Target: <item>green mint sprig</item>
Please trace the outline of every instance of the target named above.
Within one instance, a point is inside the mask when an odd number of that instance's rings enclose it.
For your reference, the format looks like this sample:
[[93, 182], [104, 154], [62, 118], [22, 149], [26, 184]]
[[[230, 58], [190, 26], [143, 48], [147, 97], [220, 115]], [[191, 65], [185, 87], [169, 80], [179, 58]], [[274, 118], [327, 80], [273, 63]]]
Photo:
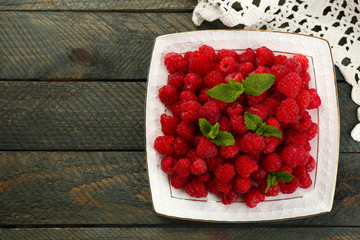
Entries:
[[276, 187], [278, 182], [289, 182], [293, 180], [294, 176], [291, 174], [285, 171], [276, 171], [278, 172], [273, 172], [268, 174], [267, 179], [267, 187], [265, 191], [266, 194], [271, 186], [275, 186]]
[[229, 82], [228, 84], [224, 83], [218, 85], [208, 90], [206, 93], [211, 97], [227, 103], [231, 103], [235, 101], [244, 91], [246, 95], [258, 96], [270, 88], [273, 84], [275, 80], [275, 76], [271, 74], [267, 73], [261, 73], [259, 74], [253, 74], [249, 75], [246, 79], [241, 82], [243, 83], [236, 82], [232, 79], [228, 78]]
[[235, 141], [235, 140], [231, 133], [224, 131], [220, 131], [219, 128], [219, 123], [213, 124], [215, 125], [210, 124], [210, 122], [203, 118], [202, 117], [199, 121], [200, 130], [204, 136], [208, 138], [212, 142], [218, 146], [227, 146], [234, 145]]
[[277, 128], [273, 126], [269, 125], [267, 125], [262, 121], [260, 117], [254, 114], [248, 113], [250, 112], [245, 112], [244, 115], [245, 124], [248, 130], [252, 131], [259, 135], [266, 137], [273, 136], [281, 139], [282, 135], [281, 131]]

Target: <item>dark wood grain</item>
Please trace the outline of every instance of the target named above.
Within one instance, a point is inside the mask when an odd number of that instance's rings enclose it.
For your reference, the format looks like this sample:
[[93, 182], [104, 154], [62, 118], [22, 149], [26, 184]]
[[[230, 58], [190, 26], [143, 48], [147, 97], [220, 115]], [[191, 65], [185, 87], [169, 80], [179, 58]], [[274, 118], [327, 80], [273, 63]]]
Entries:
[[7, 240], [30, 239], [37, 239], [41, 240], [50, 238], [55, 240], [70, 239], [79, 239], [83, 240], [90, 239], [152, 239], [167, 239], [182, 240], [184, 239], [201, 240], [205, 239], [216, 240], [247, 239], [276, 240], [292, 239], [315, 240], [355, 240], [360, 238], [360, 228], [330, 228], [326, 227], [322, 228], [316, 228], [312, 227], [306, 228], [221, 228], [198, 228], [190, 227], [184, 228], [180, 227], [176, 228], [162, 228], [164, 227], [154, 228], [145, 227], [143, 228], [80, 228], [48, 229], [44, 228], [32, 229], [2, 229], [0, 232]]
[[[80, 83], [72, 82], [15, 82], [0, 82], [0, 107], [1, 111], [0, 118], [0, 150], [14, 150], [18, 149], [29, 150], [45, 149], [52, 150], [141, 150], [145, 149], [144, 111], [146, 82], [84, 82]], [[360, 145], [349, 137], [351, 130], [358, 122], [356, 115], [357, 105], [351, 101], [350, 96], [351, 87], [342, 81], [338, 86], [341, 122], [341, 131], [340, 152], [360, 152]]]
[[[118, 224], [122, 225], [151, 224], [170, 225], [174, 223], [193, 226], [194, 222], [178, 220], [157, 216], [152, 208], [150, 192], [147, 179], [145, 152], [0, 152], [0, 224], [10, 224], [14, 225], [29, 224], [65, 224], [69, 225], [78, 224]], [[338, 172], [337, 185], [333, 207], [330, 213], [317, 216], [288, 221], [279, 221], [272, 223], [264, 223], [273, 226], [300, 226], [360, 226], [360, 188], [358, 183], [360, 176], [359, 153], [340, 154]], [[251, 227], [259, 226], [259, 222], [245, 225]], [[231, 224], [236, 227], [242, 224]]]

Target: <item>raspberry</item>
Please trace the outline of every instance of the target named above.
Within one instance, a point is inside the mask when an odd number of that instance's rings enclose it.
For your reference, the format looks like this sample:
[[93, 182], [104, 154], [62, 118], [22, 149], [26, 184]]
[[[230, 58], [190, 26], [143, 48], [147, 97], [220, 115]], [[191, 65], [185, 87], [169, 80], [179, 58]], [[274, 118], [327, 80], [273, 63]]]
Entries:
[[277, 55], [276, 57], [275, 55], [274, 64], [274, 65], [281, 64], [288, 58], [284, 55]]
[[208, 171], [207, 170], [204, 174], [200, 175], [197, 176], [197, 179], [203, 182], [206, 182], [210, 180], [212, 176], [210, 172]]
[[224, 82], [224, 75], [221, 73], [217, 71], [210, 71], [210, 72], [206, 74], [203, 80], [205, 85], [210, 88], [212, 88]]
[[206, 159], [207, 166], [209, 171], [213, 172], [217, 167], [218, 165], [223, 163], [225, 162], [224, 158], [223, 158], [219, 156], [218, 157], [210, 158]]
[[259, 190], [254, 188], [255, 189], [251, 189], [249, 192], [245, 193], [244, 198], [246, 204], [249, 208], [253, 208], [257, 206], [257, 204], [264, 201], [265, 200], [265, 196], [262, 194], [261, 194]]
[[184, 188], [186, 184], [187, 184], [189, 180], [189, 176], [185, 177], [180, 176], [176, 174], [174, 174], [173, 176], [172, 174], [171, 181], [171, 185], [176, 189], [180, 189]]
[[293, 73], [289, 73], [284, 77], [282, 78], [276, 87], [277, 91], [284, 94], [285, 95], [289, 98], [294, 98], [298, 95], [301, 85], [301, 80], [299, 76], [297, 74]]
[[207, 170], [207, 168], [205, 160], [202, 158], [198, 158], [191, 166], [191, 173], [195, 175], [199, 175], [204, 174]]
[[240, 63], [251, 62], [249, 63], [255, 64], [256, 58], [256, 54], [251, 48], [247, 48], [249, 49], [246, 49], [246, 51], [240, 54], [239, 54], [238, 58]]
[[189, 64], [189, 70], [195, 73], [200, 75], [204, 75], [212, 69], [212, 59], [206, 53], [198, 51], [195, 51], [190, 59]]
[[204, 104], [212, 98], [206, 93], [210, 88], [203, 88], [200, 92], [198, 98], [200, 103]]
[[155, 150], [161, 154], [170, 155], [172, 155], [173, 151], [173, 146], [172, 146], [174, 142], [174, 136], [160, 136], [156, 138], [154, 142], [154, 146]]
[[221, 112], [225, 111], [226, 109], [230, 104], [228, 103], [226, 103], [222, 101], [218, 100], [214, 98], [211, 98], [211, 100], [215, 102], [219, 108]]
[[214, 49], [210, 46], [206, 45], [202, 45], [199, 49], [200, 50], [198, 51], [203, 53], [211, 59], [212, 61], [215, 60], [216, 54]]
[[290, 73], [290, 71], [285, 66], [281, 65], [273, 65], [270, 70], [270, 73], [274, 75], [275, 75], [275, 80], [274, 85], [276, 85], [280, 82], [283, 77]]
[[238, 194], [233, 190], [228, 191], [230, 192], [224, 193], [220, 193], [220, 196], [222, 200], [222, 202], [224, 205], [228, 205], [236, 202], [238, 197]]
[[231, 181], [225, 182], [218, 179], [215, 179], [215, 187], [218, 192], [221, 192], [226, 193], [230, 191], [233, 187], [233, 183]]
[[185, 177], [190, 175], [190, 171], [192, 163], [190, 159], [184, 158], [183, 158], [176, 162], [176, 163], [174, 167], [175, 172], [180, 176]]
[[245, 178], [238, 176], [236, 176], [234, 180], [234, 188], [237, 192], [241, 193], [245, 193], [249, 191], [252, 186], [252, 182], [250, 178]]
[[186, 184], [185, 189], [187, 194], [193, 197], [198, 198], [202, 198], [207, 196], [208, 194], [207, 190], [203, 182], [199, 180], [196, 178], [194, 178], [190, 183]]
[[193, 141], [195, 136], [196, 126], [192, 123], [187, 123], [182, 121], [182, 122], [179, 123], [176, 130], [177, 134], [183, 137], [187, 140], [189, 141]]
[[199, 145], [198, 143], [196, 152], [200, 157], [209, 158], [213, 158], [217, 156], [218, 154], [218, 147], [208, 139], [207, 138], [203, 136], [200, 140]]
[[[233, 78], [230, 77], [231, 79], [232, 79], [236, 82], [240, 82], [240, 83], [242, 82], [244, 78], [242, 74], [240, 73], [236, 73]], [[229, 82], [229, 77], [228, 77], [225, 77], [224, 82], [228, 84]], [[229, 76], [231, 76], [234, 74], [230, 74], [228, 75], [227, 76], [231, 75]]]
[[226, 111], [229, 117], [233, 116], [234, 115], [241, 115], [243, 113], [243, 109], [242, 105], [238, 104], [240, 103], [235, 102], [233, 103], [228, 107], [227, 107]]
[[203, 85], [203, 81], [201, 77], [201, 76], [198, 75], [194, 73], [188, 73], [185, 78], [184, 81], [185, 87], [184, 85], [184, 90], [186, 90], [190, 91], [195, 92], [200, 89], [201, 89]]
[[280, 187], [278, 183], [277, 186], [273, 186], [272, 184], [266, 193], [265, 192], [267, 187], [267, 183], [265, 182], [261, 183], [258, 187], [258, 188], [260, 192], [261, 193], [266, 196], [277, 196], [280, 192]]
[[297, 60], [298, 60], [299, 64], [300, 62], [302, 72], [305, 72], [308, 68], [309, 66], [307, 57], [301, 54], [297, 54], [293, 57]]
[[236, 59], [238, 55], [235, 50], [222, 49], [220, 50], [219, 50], [216, 57], [218, 61], [220, 61], [225, 58], [228, 57], [232, 57]]
[[181, 137], [177, 137], [174, 142], [173, 146], [174, 152], [175, 154], [180, 156], [181, 155], [186, 155], [187, 152], [191, 149], [192, 145]]
[[201, 106], [198, 102], [190, 100], [190, 101], [183, 102], [180, 107], [181, 109], [181, 117], [184, 122], [194, 122], [198, 120], [199, 116], [199, 111], [201, 107]]
[[305, 166], [307, 171], [308, 172], [312, 172], [314, 169], [316, 165], [314, 158], [311, 156], [310, 155], [308, 161]]
[[281, 171], [285, 171], [289, 173], [292, 173], [292, 168], [288, 166], [284, 165], [283, 165], [280, 170]]
[[310, 95], [308, 91], [304, 89], [300, 89], [299, 93], [298, 94], [295, 99], [300, 110], [306, 110], [308, 108], [310, 101]]
[[263, 66], [259, 66], [255, 71], [249, 73], [249, 75], [253, 74], [262, 73], [269, 73], [270, 71], [271, 70]]
[[298, 74], [302, 73], [301, 72], [301, 65], [297, 59], [295, 58], [289, 58], [285, 60], [282, 64], [287, 68], [291, 71], [290, 72]]
[[305, 134], [303, 132], [297, 131], [293, 129], [291, 129], [287, 132], [286, 137], [285, 144], [286, 146], [293, 145], [299, 146], [302, 147], [307, 143], [307, 139]]
[[159, 94], [158, 94], [160, 101], [166, 105], [170, 105], [176, 102], [178, 98], [179, 94], [178, 93], [174, 87], [170, 85], [165, 85], [159, 89]]
[[303, 160], [304, 157], [306, 157], [306, 151], [301, 147], [295, 145], [291, 145], [284, 148], [281, 153], [281, 157], [284, 164], [288, 166], [293, 168], [300, 165], [300, 164]]
[[278, 106], [279, 108], [280, 103], [279, 101], [273, 98], [268, 98], [264, 100], [263, 104], [266, 108], [268, 117], [271, 117], [275, 115], [277, 111]]
[[181, 113], [181, 109], [180, 107], [182, 102], [180, 101], [179, 101], [175, 102], [175, 103], [171, 105], [171, 111], [174, 117], [180, 118]]
[[280, 144], [281, 144], [282, 140], [276, 137], [270, 136], [265, 138], [264, 139], [266, 144], [263, 150], [262, 149], [262, 153], [267, 154], [273, 153]]
[[234, 58], [230, 57], [224, 57], [219, 63], [217, 67], [217, 68], [220, 72], [224, 74], [228, 74], [234, 71], [236, 67], [236, 60]]
[[219, 129], [221, 131], [225, 131], [230, 132], [230, 127], [229, 118], [225, 117], [221, 117], [219, 121], [219, 126], [220, 124]]
[[237, 173], [242, 177], [244, 178], [248, 178], [250, 175], [252, 173], [258, 170], [258, 166], [256, 162], [254, 160], [250, 159], [250, 157], [246, 155], [242, 155], [236, 159], [236, 163], [235, 164]]
[[299, 179], [296, 177], [294, 177], [293, 180], [287, 183], [283, 182], [279, 182], [278, 185], [279, 183], [281, 193], [285, 194], [289, 194], [294, 193], [299, 186]]
[[293, 175], [298, 178], [300, 182], [306, 178], [308, 174], [305, 167], [299, 166], [297, 167], [295, 167], [292, 172]]
[[262, 167], [258, 167], [258, 170], [254, 171], [256, 172], [251, 173], [251, 177], [255, 182], [259, 184], [264, 181], [266, 181], [267, 173]]
[[258, 116], [261, 117], [262, 121], [266, 121], [265, 120], [267, 116], [267, 110], [266, 106], [262, 105], [256, 105], [251, 107], [246, 111], [248, 112]]
[[189, 51], [185, 53], [184, 56], [184, 58], [187, 59], [185, 60], [189, 62], [192, 57], [194, 53], [193, 51]]
[[317, 134], [319, 130], [318, 125], [319, 124], [313, 123], [312, 124], [309, 129], [308, 128], [305, 132], [306, 137], [307, 135], [307, 140], [309, 141], [313, 139]]
[[172, 85], [174, 87], [178, 90], [181, 90], [182, 86], [183, 88], [185, 75], [184, 73], [176, 72], [174, 73], [169, 75], [168, 80], [168, 85]]
[[186, 158], [190, 159], [193, 163], [194, 162], [199, 158], [201, 157], [197, 155], [196, 151], [197, 150], [193, 148], [189, 150], [186, 154]]
[[162, 128], [162, 133], [163, 131], [164, 135], [175, 135], [176, 131], [177, 124], [179, 123], [179, 119], [175, 117], [174, 117], [164, 114], [161, 115], [161, 120], [160, 120]]
[[311, 147], [309, 142], [308, 142], [303, 146], [304, 150], [307, 150], [305, 151], [309, 152], [311, 151]]
[[308, 89], [309, 81], [310, 83], [311, 78], [308, 72], [304, 72], [299, 75], [301, 77], [302, 81], [302, 83], [301, 88]]
[[199, 118], [204, 118], [210, 122], [212, 124], [214, 124], [219, 121], [221, 114], [220, 116], [220, 111], [217, 105], [214, 101], [211, 101], [206, 103], [200, 108], [199, 113]]
[[216, 188], [216, 180], [214, 177], [213, 179], [209, 179], [211, 180], [205, 182], [206, 190], [207, 188], [208, 192], [215, 194], [219, 194], [219, 192]]
[[262, 166], [266, 172], [271, 173], [271, 172], [275, 172], [279, 170], [281, 166], [281, 158], [279, 154], [275, 153], [270, 153], [272, 154], [267, 155], [265, 159], [262, 162]]
[[306, 177], [302, 180], [300, 180], [300, 187], [304, 189], [310, 188], [312, 184], [312, 181], [310, 176], [307, 172], [306, 175]]
[[245, 63], [240, 63], [237, 68], [238, 72], [240, 72], [243, 76], [247, 76], [250, 72], [254, 71], [255, 69], [254, 65], [250, 62], [243, 62]]
[[300, 131], [304, 131], [310, 128], [313, 122], [311, 121], [311, 117], [309, 113], [306, 111], [300, 111], [299, 113], [300, 119], [298, 123], [295, 123], [291, 124], [291, 127], [296, 130]]
[[168, 72], [173, 73], [179, 70], [181, 70], [187, 67], [188, 63], [184, 57], [177, 53], [173, 52], [165, 54], [164, 63], [168, 71]]
[[309, 89], [308, 91], [310, 95], [310, 102], [308, 108], [309, 109], [314, 109], [318, 108], [321, 104], [321, 100], [316, 90], [317, 89]]
[[234, 145], [230, 145], [225, 147], [220, 147], [220, 155], [225, 158], [232, 158], [236, 156], [239, 152], [239, 148], [237, 144], [235, 142]]
[[172, 174], [171, 175], [175, 173], [174, 166], [176, 163], [176, 162], [173, 157], [166, 157], [161, 160], [161, 167], [162, 171], [168, 174]]
[[248, 132], [248, 130], [245, 124], [244, 116], [242, 115], [232, 115], [230, 119], [230, 128], [236, 133], [242, 135], [240, 134], [244, 134]]
[[229, 163], [225, 163], [223, 164], [219, 164], [215, 170], [214, 173], [217, 179], [218, 179], [225, 182], [232, 180], [235, 175], [235, 168], [233, 164]]
[[256, 154], [260, 152], [265, 146], [264, 138], [260, 135], [258, 135], [254, 133], [247, 133], [247, 134], [243, 136], [239, 145], [240, 147], [240, 151], [246, 153], [252, 154]]
[[273, 64], [274, 58], [274, 54], [271, 50], [264, 46], [259, 48], [256, 51], [256, 55], [257, 59], [256, 64], [259, 66], [270, 66]]
[[276, 116], [279, 121], [285, 123], [295, 123], [298, 121], [299, 117], [299, 109], [294, 99], [286, 99], [280, 103], [280, 105], [277, 110]]
[[247, 95], [246, 98], [249, 106], [254, 106], [259, 104], [263, 102], [265, 98], [267, 98], [269, 94], [268, 95], [268, 91], [265, 91], [265, 92], [257, 96], [255, 96]]
[[180, 95], [180, 98], [182, 102], [188, 101], [193, 100], [191, 101], [196, 101], [197, 103], [198, 99], [194, 93], [195, 92], [187, 91], [182, 91]]
[[269, 118], [265, 121], [266, 125], [270, 125], [275, 127], [279, 129], [280, 127], [280, 125], [277, 119], [273, 118]]

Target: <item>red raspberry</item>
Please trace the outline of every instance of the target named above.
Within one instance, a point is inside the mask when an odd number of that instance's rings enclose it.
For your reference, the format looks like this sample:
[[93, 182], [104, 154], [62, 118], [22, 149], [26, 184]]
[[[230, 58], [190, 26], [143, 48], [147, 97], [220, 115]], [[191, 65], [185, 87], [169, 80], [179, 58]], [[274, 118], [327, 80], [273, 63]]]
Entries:
[[[242, 74], [240, 73], [236, 73], [233, 78], [230, 77], [232, 79], [236, 82], [238, 82], [242, 83], [242, 82], [244, 78]], [[224, 82], [228, 84], [229, 82], [229, 77], [226, 77], [224, 78]], [[232, 75], [231, 76], [234, 74], [230, 74], [226, 76]]]
[[[269, 137], [264, 138], [266, 144], [263, 150], [262, 149], [262, 153], [267, 154], [273, 153], [280, 144], [281, 144], [282, 141], [283, 140], [276, 137], [271, 136]], [[282, 133], [283, 135], [283, 132]]]
[[276, 116], [279, 121], [285, 123], [296, 123], [299, 119], [299, 109], [294, 99], [287, 99], [283, 101], [282, 101], [280, 105], [277, 110]]
[[308, 152], [312, 151], [311, 150], [311, 146], [309, 142], [308, 142], [303, 146], [304, 150], [306, 150]]
[[215, 60], [216, 54], [214, 49], [210, 46], [206, 45], [202, 45], [199, 49], [200, 50], [198, 51], [203, 53], [211, 59], [212, 61]]
[[259, 66], [255, 71], [249, 73], [249, 75], [253, 74], [264, 73], [269, 73], [270, 71], [270, 69], [263, 66]]
[[213, 158], [217, 156], [218, 154], [218, 147], [208, 139], [207, 138], [203, 136], [204, 137], [201, 137], [198, 146], [197, 144], [197, 149], [196, 153], [201, 157], [208, 158]]
[[210, 180], [212, 176], [210, 172], [208, 171], [207, 170], [204, 174], [200, 175], [197, 176], [197, 179], [203, 182], [206, 182]]
[[242, 155], [236, 159], [236, 164], [235, 162], [236, 168], [236, 170], [239, 175], [244, 178], [248, 178], [250, 175], [252, 173], [258, 170], [258, 165], [254, 160], [250, 159], [250, 157], [246, 155]]
[[267, 173], [262, 167], [258, 167], [258, 170], [254, 171], [256, 172], [251, 173], [251, 177], [255, 182], [259, 184], [263, 182], [264, 180], [265, 182], [267, 177]]
[[297, 62], [299, 62], [301, 66], [302, 72], [305, 72], [307, 70], [309, 66], [307, 57], [301, 54], [298, 54], [294, 56], [295, 59], [299, 61]]
[[272, 92], [272, 96], [270, 96], [274, 99], [279, 101], [280, 102], [286, 99], [287, 97], [283, 94], [277, 91], [276, 88], [277, 87], [271, 89], [273, 90]]
[[280, 192], [280, 187], [278, 183], [277, 186], [273, 186], [272, 184], [266, 193], [265, 193], [267, 186], [267, 182], [265, 182], [261, 183], [258, 187], [258, 188], [260, 192], [261, 193], [266, 196], [277, 196]]
[[186, 158], [190, 159], [193, 163], [194, 162], [199, 158], [201, 157], [197, 155], [196, 151], [197, 150], [193, 148], [193, 149], [188, 150], [186, 154]]
[[179, 94], [178, 93], [174, 87], [170, 85], [165, 85], [159, 89], [159, 94], [158, 94], [160, 101], [166, 105], [170, 105], [176, 102], [178, 98]]
[[247, 49], [246, 50], [246, 51], [240, 54], [239, 54], [238, 58], [240, 63], [251, 62], [249, 63], [255, 64], [256, 57], [256, 53], [250, 48], [249, 48]]
[[233, 103], [228, 107], [227, 107], [226, 111], [229, 117], [233, 116], [234, 115], [241, 115], [243, 113], [243, 109], [242, 105], [238, 104], [240, 103], [235, 102]]
[[288, 58], [284, 55], [277, 55], [276, 57], [275, 55], [274, 64], [274, 65], [281, 64]]
[[266, 125], [270, 125], [275, 127], [279, 129], [280, 128], [280, 124], [276, 118], [269, 118], [265, 121]]
[[286, 146], [293, 145], [299, 146], [302, 147], [307, 143], [307, 139], [305, 134], [303, 132], [297, 131], [293, 129], [291, 129], [287, 132], [286, 137], [285, 144]]
[[292, 174], [299, 179], [300, 182], [306, 178], [308, 174], [305, 167], [299, 166], [294, 168], [293, 169]]
[[210, 88], [212, 88], [224, 82], [224, 75], [221, 73], [217, 71], [210, 71], [210, 72], [206, 74], [203, 80], [205, 85]]
[[203, 85], [203, 79], [198, 75], [194, 73], [188, 73], [185, 78], [184, 81], [185, 87], [184, 85], [184, 90], [186, 90], [190, 91], [195, 92], [201, 89]]
[[160, 136], [156, 138], [154, 142], [154, 149], [161, 154], [170, 155], [172, 155], [173, 151], [173, 146], [172, 146], [174, 142], [174, 136]]
[[308, 108], [310, 101], [310, 95], [308, 91], [304, 89], [300, 89], [299, 93], [298, 94], [295, 99], [300, 110], [306, 110]]
[[262, 121], [266, 121], [265, 120], [267, 116], [267, 107], [263, 105], [256, 105], [251, 107], [246, 111], [250, 113], [258, 116], [261, 117]]
[[165, 54], [164, 63], [167, 69], [170, 73], [177, 72], [175, 71], [181, 70], [187, 67], [188, 63], [184, 57], [177, 53], [173, 52]]
[[204, 104], [212, 98], [206, 93], [210, 88], [203, 88], [200, 92], [198, 98], [200, 103]]
[[211, 98], [211, 100], [215, 102], [219, 108], [221, 112], [225, 111], [226, 109], [230, 104], [228, 103], [226, 103], [222, 101], [218, 100], [214, 98]]
[[238, 194], [233, 190], [228, 191], [230, 192], [224, 193], [220, 193], [220, 196], [222, 200], [222, 202], [224, 205], [228, 205], [236, 202], [238, 198]]
[[246, 98], [249, 106], [253, 106], [261, 104], [264, 100], [264, 99], [268, 97], [268, 91], [265, 91], [265, 92], [259, 95], [260, 96], [255, 96], [247, 95]]
[[302, 81], [302, 83], [301, 88], [308, 89], [309, 81], [310, 83], [311, 78], [308, 72], [304, 72], [299, 75], [301, 77]]
[[274, 58], [274, 54], [271, 50], [264, 46], [259, 48], [256, 51], [257, 62], [256, 62], [258, 66], [270, 66], [273, 64]]
[[250, 190], [252, 186], [252, 182], [250, 178], [245, 178], [238, 176], [236, 176], [234, 180], [234, 188], [237, 192], [241, 193], [245, 193], [249, 191]]
[[207, 166], [209, 171], [214, 172], [212, 171], [216, 171], [215, 170], [219, 164], [221, 164], [225, 162], [224, 158], [223, 158], [219, 156], [218, 157], [210, 158], [206, 159]]
[[191, 166], [191, 173], [195, 175], [199, 175], [204, 174], [207, 170], [207, 166], [205, 160], [202, 158], [198, 158]]
[[171, 175], [175, 173], [174, 166], [176, 163], [176, 162], [173, 157], [166, 157], [161, 160], [161, 167], [162, 171], [166, 173]]
[[174, 87], [178, 90], [181, 90], [182, 86], [183, 88], [185, 75], [184, 73], [176, 72], [174, 73], [169, 75], [168, 80], [168, 85], [172, 85]]
[[179, 119], [175, 117], [174, 117], [164, 114], [161, 115], [161, 120], [160, 120], [162, 128], [162, 133], [163, 131], [164, 135], [175, 135], [176, 131], [177, 124], [179, 123]]
[[209, 179], [211, 180], [205, 182], [206, 190], [207, 188], [208, 192], [215, 194], [219, 194], [219, 192], [216, 188], [216, 183], [218, 180], [217, 181], [214, 177], [213, 179]]
[[195, 73], [200, 75], [204, 75], [210, 71], [212, 71], [211, 70], [213, 66], [212, 59], [207, 54], [203, 52], [195, 51], [190, 59], [189, 64], [189, 70]]
[[265, 159], [262, 162], [262, 167], [263, 167], [265, 171], [269, 173], [278, 171], [281, 167], [281, 158], [279, 154], [275, 153], [270, 153], [272, 154], [267, 155]]
[[175, 102], [175, 103], [171, 105], [171, 111], [174, 117], [180, 118], [181, 112], [181, 104], [182, 102], [180, 101], [179, 101]]
[[193, 197], [198, 198], [202, 198], [207, 196], [208, 194], [207, 190], [203, 182], [198, 180], [197, 178], [194, 178], [190, 183], [186, 184], [185, 189], [187, 194]]
[[230, 127], [229, 118], [225, 117], [221, 117], [219, 121], [219, 126], [220, 124], [219, 129], [221, 131], [225, 131], [230, 132]]
[[218, 192], [221, 192], [226, 193], [230, 191], [233, 187], [233, 185], [232, 181], [225, 182], [218, 179], [215, 179], [215, 187]]
[[260, 152], [265, 146], [264, 138], [260, 135], [258, 135], [254, 133], [247, 133], [247, 134], [243, 136], [239, 145], [240, 147], [240, 151], [246, 153], [252, 154], [256, 154]]
[[219, 121], [220, 117], [221, 116], [220, 111], [217, 105], [214, 101], [209, 101], [202, 106], [199, 111], [199, 118], [204, 118], [207, 120], [212, 124], [214, 124]]
[[310, 95], [310, 102], [308, 108], [309, 109], [314, 109], [318, 108], [321, 104], [321, 100], [316, 90], [317, 89], [309, 89], [308, 91]]
[[290, 73], [289, 69], [282, 65], [275, 65], [271, 67], [270, 72], [271, 74], [275, 75], [275, 80], [274, 85], [276, 85], [280, 82], [283, 77]]
[[304, 131], [310, 128], [313, 122], [312, 122], [310, 114], [306, 111], [300, 111], [299, 114], [300, 118], [298, 123], [295, 123], [291, 124], [291, 127], [296, 130], [300, 131]]
[[289, 173], [292, 173], [292, 169], [294, 169], [288, 166], [284, 165], [283, 165], [280, 170], [281, 171], [285, 171]]
[[300, 164], [303, 160], [303, 158], [307, 156], [306, 152], [302, 147], [294, 145], [291, 145], [284, 148], [281, 153], [281, 157], [284, 164], [288, 166], [293, 168], [300, 165]]
[[190, 175], [191, 166], [192, 164], [191, 160], [190, 160], [186, 158], [183, 158], [176, 162], [176, 163], [174, 167], [175, 172], [180, 176], [185, 177]]
[[215, 170], [214, 173], [217, 179], [218, 179], [225, 182], [232, 180], [235, 175], [235, 168], [233, 164], [229, 163], [225, 163], [223, 164], [219, 164]]
[[227, 57], [232, 57], [236, 59], [238, 55], [235, 50], [234, 50], [223, 49], [219, 50], [216, 57], [219, 62], [223, 59]]
[[194, 53], [193, 51], [189, 51], [185, 53], [184, 56], [184, 58], [187, 59], [185, 60], [189, 62], [192, 57]]
[[244, 198], [246, 204], [249, 208], [253, 208], [257, 206], [257, 204], [264, 201], [265, 200], [265, 196], [263, 194], [262, 195], [258, 189], [254, 188], [255, 189], [251, 189], [249, 192], [245, 193]]
[[299, 76], [297, 74], [293, 73], [289, 73], [284, 77], [282, 78], [276, 87], [277, 91], [284, 94], [285, 95], [289, 98], [294, 98], [298, 95], [301, 85], [301, 80]]
[[307, 171], [308, 172], [312, 172], [315, 168], [316, 164], [314, 158], [311, 156], [309, 156], [308, 161], [305, 166]]
[[181, 155], [185, 155], [191, 148], [192, 147], [191, 143], [188, 142], [181, 137], [177, 137], [174, 142], [173, 146], [174, 152], [175, 154], [181, 156]]
[[305, 132], [306, 137], [307, 135], [307, 140], [309, 141], [313, 139], [317, 134], [319, 131], [318, 124], [314, 123], [312, 123], [312, 124], [309, 129], [308, 128]]
[[196, 130], [196, 126], [192, 123], [187, 123], [183, 121], [179, 123], [176, 130], [177, 134], [183, 137], [187, 140], [189, 141], [193, 141], [194, 139]]
[[298, 74], [302, 73], [301, 72], [301, 65], [297, 59], [295, 58], [289, 58], [285, 60], [282, 64], [287, 68], [291, 71], [290, 72]]
[[271, 117], [275, 115], [277, 111], [278, 106], [279, 108], [280, 103], [279, 101], [273, 98], [268, 98], [264, 100], [263, 104], [266, 108], [268, 117]]
[[219, 71], [224, 74], [228, 74], [234, 71], [236, 67], [236, 60], [234, 58], [230, 57], [224, 57], [220, 62], [217, 67], [218, 71]]
[[171, 181], [171, 185], [176, 189], [180, 189], [184, 188], [186, 184], [187, 184], [189, 180], [189, 176], [185, 177], [180, 176], [176, 174], [174, 174], [173, 176], [172, 174]]
[[254, 71], [255, 69], [254, 65], [250, 62], [243, 62], [245, 63], [240, 63], [237, 68], [238, 72], [240, 72], [243, 76], [247, 76], [250, 72]]
[[237, 144], [235, 142], [234, 145], [232, 145], [224, 147], [220, 147], [220, 155], [225, 158], [232, 158], [236, 156], [239, 152], [239, 148]]
[[310, 175], [307, 173], [306, 172], [306, 177], [302, 180], [300, 182], [300, 187], [304, 189], [310, 188], [312, 184], [312, 181]]
[[235, 133], [240, 134], [244, 134], [248, 132], [247, 128], [245, 124], [244, 116], [242, 115], [232, 115], [230, 119], [230, 127]]
[[294, 177], [292, 181], [287, 183], [283, 182], [279, 182], [278, 185], [279, 183], [281, 193], [285, 194], [289, 194], [294, 193], [299, 186], [299, 179], [296, 177]]
[[181, 117], [184, 122], [194, 122], [198, 120], [199, 116], [199, 111], [201, 107], [201, 106], [198, 102], [190, 100], [190, 101], [183, 102], [181, 105]]
[[188, 101], [193, 100], [191, 101], [196, 101], [197, 103], [198, 99], [194, 93], [195, 92], [187, 91], [182, 91], [180, 94], [180, 98], [182, 102]]

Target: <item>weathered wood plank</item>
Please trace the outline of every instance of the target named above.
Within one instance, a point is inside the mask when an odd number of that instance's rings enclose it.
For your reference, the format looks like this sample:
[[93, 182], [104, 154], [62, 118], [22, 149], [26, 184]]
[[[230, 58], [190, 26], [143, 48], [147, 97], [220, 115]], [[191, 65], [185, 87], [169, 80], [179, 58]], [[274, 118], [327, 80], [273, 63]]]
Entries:
[[198, 228], [191, 227], [163, 228], [151, 228], [147, 227], [141, 228], [72, 228], [52, 229], [44, 228], [28, 229], [24, 228], [16, 229], [1, 229], [0, 234], [9, 240], [28, 239], [34, 239], [41, 240], [50, 238], [55, 240], [70, 239], [116, 239], [172, 239], [176, 240], [189, 239], [199, 240], [206, 239], [226, 240], [237, 239], [250, 239], [275, 240], [292, 239], [315, 240], [335, 239], [354, 240], [360, 238], [360, 228], [327, 228], [316, 228], [312, 227], [308, 228], [265, 228], [261, 227], [257, 228], [214, 228], [212, 224], [208, 229], [204, 227]]
[[183, 0], [181, 1], [171, 0], [164, 1], [148, 0], [90, 0], [72, 1], [66, 0], [67, 1], [57, 0], [34, 0], [30, 1], [20, 0], [0, 0], [0, 10], [86, 10], [90, 11], [94, 10], [98, 11], [105, 10], [109, 10], [113, 11], [120, 10], [166, 10], [189, 11], [193, 10], [197, 2], [190, 0]]
[[[145, 150], [144, 116], [145, 92], [146, 84], [142, 82], [45, 82], [15, 82], [0, 82], [0, 150], [7, 150], [23, 149], [28, 150], [36, 149], [85, 150]], [[360, 152], [360, 145], [350, 137], [351, 130], [358, 122], [356, 115], [357, 105], [351, 101], [350, 96], [351, 87], [342, 81], [338, 86], [338, 91], [340, 104], [341, 130], [340, 152]]]
[[[11, 224], [16, 225], [29, 224], [166, 224], [175, 223], [180, 224], [189, 224], [193, 226], [193, 222], [178, 220], [157, 216], [152, 209], [150, 191], [148, 185], [145, 156], [145, 152], [0, 152], [0, 224]], [[269, 225], [306, 226], [360, 226], [360, 188], [358, 183], [360, 176], [359, 153], [340, 154], [336, 192], [332, 212], [318, 216], [288, 221], [279, 221], [272, 223], [264, 223]], [[259, 227], [259, 223], [253, 223], [246, 226]], [[243, 225], [233, 224], [235, 228]]]

